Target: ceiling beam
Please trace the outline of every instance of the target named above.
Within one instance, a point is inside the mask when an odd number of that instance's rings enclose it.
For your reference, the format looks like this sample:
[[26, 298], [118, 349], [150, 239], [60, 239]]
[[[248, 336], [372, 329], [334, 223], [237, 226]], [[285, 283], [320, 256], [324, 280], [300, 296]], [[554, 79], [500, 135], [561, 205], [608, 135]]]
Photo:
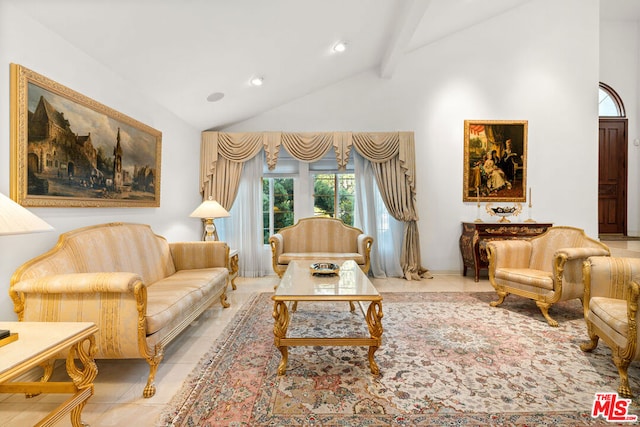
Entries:
[[398, 14], [390, 40], [380, 66], [380, 77], [390, 79], [395, 69], [427, 9], [432, 0], [406, 0], [402, 3], [402, 7]]

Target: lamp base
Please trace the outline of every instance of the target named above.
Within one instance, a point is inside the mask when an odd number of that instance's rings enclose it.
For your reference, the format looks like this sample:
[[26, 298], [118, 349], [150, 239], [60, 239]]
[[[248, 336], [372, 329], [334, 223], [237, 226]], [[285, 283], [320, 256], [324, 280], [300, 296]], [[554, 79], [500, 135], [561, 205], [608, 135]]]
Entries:
[[218, 236], [216, 228], [214, 222], [212, 218], [206, 218], [204, 219], [205, 223], [205, 230], [203, 236], [203, 240], [206, 241], [219, 241]]

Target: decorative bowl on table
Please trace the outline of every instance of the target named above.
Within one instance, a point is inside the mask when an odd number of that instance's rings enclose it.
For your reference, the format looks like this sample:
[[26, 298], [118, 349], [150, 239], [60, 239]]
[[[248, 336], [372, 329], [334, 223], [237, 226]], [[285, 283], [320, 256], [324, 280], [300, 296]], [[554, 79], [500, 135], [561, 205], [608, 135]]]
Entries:
[[310, 270], [312, 275], [335, 275], [339, 273], [340, 267], [339, 265], [334, 263], [328, 262], [317, 262], [310, 265]]
[[492, 208], [493, 211], [496, 216], [510, 216], [515, 213], [516, 209], [515, 207], [508, 207], [510, 208], [504, 207], [495, 207], [497, 208]]
[[522, 206], [520, 203], [516, 203], [513, 207], [492, 207], [490, 202], [486, 207], [487, 212], [492, 216], [497, 216], [501, 217], [499, 222], [506, 223], [510, 222], [506, 217], [513, 216], [518, 216], [522, 210]]

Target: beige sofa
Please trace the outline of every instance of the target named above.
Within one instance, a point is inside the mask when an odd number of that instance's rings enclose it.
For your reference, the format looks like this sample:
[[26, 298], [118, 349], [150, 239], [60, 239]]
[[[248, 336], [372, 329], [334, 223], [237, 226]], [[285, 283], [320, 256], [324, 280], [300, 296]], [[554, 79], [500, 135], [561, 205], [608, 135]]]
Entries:
[[373, 238], [357, 228], [346, 225], [339, 219], [324, 217], [310, 217], [301, 219], [294, 225], [281, 229], [278, 233], [271, 236], [269, 240], [272, 251], [272, 266], [277, 275], [282, 277], [290, 261], [295, 260], [324, 261], [333, 261], [340, 262], [346, 260], [354, 260], [366, 274], [370, 268], [370, 254]]
[[[163, 357], [165, 346], [215, 301], [219, 300], [223, 307], [228, 307], [226, 293], [229, 277], [229, 249], [225, 242], [195, 242], [169, 243], [162, 237], [154, 234], [148, 225], [125, 223], [110, 223], [77, 229], [61, 235], [55, 247], [46, 253], [25, 263], [13, 274], [9, 292], [20, 321], [92, 321], [98, 326], [96, 359], [117, 359], [144, 358], [151, 367], [143, 394], [147, 398], [155, 394], [154, 378], [159, 364]], [[45, 382], [51, 375], [53, 365], [53, 360], [45, 366]]]

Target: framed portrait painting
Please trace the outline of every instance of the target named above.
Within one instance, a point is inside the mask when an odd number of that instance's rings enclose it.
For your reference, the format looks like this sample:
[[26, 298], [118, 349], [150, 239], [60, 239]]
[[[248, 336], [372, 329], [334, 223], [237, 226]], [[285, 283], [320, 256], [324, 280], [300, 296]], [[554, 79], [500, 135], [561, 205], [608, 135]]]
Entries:
[[517, 202], [526, 202], [527, 154], [527, 140], [528, 122], [524, 120], [516, 121], [486, 120], [482, 121], [464, 120], [464, 153], [463, 202], [479, 201], [488, 202], [498, 201]]
[[41, 207], [160, 207], [161, 132], [95, 101], [20, 65], [11, 63], [11, 198], [24, 206]]

